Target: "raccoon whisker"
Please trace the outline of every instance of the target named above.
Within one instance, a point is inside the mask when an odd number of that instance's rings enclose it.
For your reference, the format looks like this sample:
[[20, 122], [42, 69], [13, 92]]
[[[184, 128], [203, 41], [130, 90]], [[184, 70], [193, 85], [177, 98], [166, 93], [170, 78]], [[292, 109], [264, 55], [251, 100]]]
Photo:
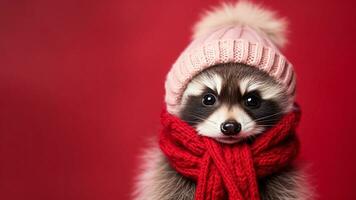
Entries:
[[[196, 121], [188, 120], [184, 120], [185, 122], [190, 123], [194, 125], [198, 124], [197, 123]], [[208, 123], [212, 123], [213, 122], [207, 121]], [[214, 123], [214, 125], [215, 125], [215, 124]]]
[[283, 111], [279, 112], [269, 115], [255, 119], [254, 121], [258, 121], [271, 117], [284, 113], [282, 112]]
[[262, 120], [256, 122], [259, 124], [268, 123], [272, 123], [270, 122], [275, 123], [279, 121], [280, 120], [276, 119], [266, 119]]
[[206, 121], [215, 125], [217, 125], [217, 123], [211, 120], [202, 118], [197, 116], [193, 116], [201, 120]]
[[255, 127], [272, 127], [276, 125], [274, 125], [258, 125]]
[[253, 124], [246, 124], [244, 128], [247, 129], [251, 128], [252, 126], [253, 128]]
[[252, 128], [251, 127], [255, 126], [255, 128], [261, 128], [267, 127], [271, 127], [275, 126], [271, 124], [272, 125], [265, 124], [267, 125], [260, 125], [256, 124], [254, 125], [250, 124], [252, 125], [247, 126], [249, 125], [245, 126], [246, 129]]
[[278, 115], [284, 113], [282, 112], [278, 112], [276, 113], [262, 117], [258, 118], [254, 120], [249, 121], [245, 124], [247, 125], [253, 122], [264, 122], [265, 119], [268, 120], [268, 118]]
[[211, 120], [203, 118], [203, 117], [195, 113], [189, 112], [190, 115], [194, 117], [203, 121], [206, 121], [211, 123], [215, 125], [217, 125], [217, 123]]

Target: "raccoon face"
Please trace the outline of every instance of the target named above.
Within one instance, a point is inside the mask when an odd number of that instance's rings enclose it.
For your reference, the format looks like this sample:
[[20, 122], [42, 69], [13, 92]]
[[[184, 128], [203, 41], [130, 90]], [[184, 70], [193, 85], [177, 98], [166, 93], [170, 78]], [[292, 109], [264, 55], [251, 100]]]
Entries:
[[194, 78], [188, 85], [182, 97], [182, 101], [179, 112], [179, 117], [195, 128], [198, 134], [216, 139], [217, 141], [225, 143], [234, 143], [242, 140], [251, 138], [263, 132], [277, 123], [284, 113], [288, 112], [292, 109], [293, 104], [283, 87], [267, 74], [255, 68], [241, 64], [224, 64], [212, 67], [202, 72]]

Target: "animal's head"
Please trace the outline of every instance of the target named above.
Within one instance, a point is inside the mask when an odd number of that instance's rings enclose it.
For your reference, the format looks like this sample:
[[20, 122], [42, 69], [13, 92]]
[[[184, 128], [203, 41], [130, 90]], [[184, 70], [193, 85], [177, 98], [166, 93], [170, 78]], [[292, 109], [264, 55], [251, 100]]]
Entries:
[[208, 69], [196, 76], [188, 85], [183, 94], [178, 116], [191, 125], [196, 128], [197, 132], [202, 135], [214, 138], [221, 142], [229, 143], [233, 143], [245, 138], [250, 138], [264, 131], [275, 124], [280, 118], [284, 114], [292, 109], [293, 105], [283, 87], [267, 74], [252, 67], [240, 64], [223, 64]]
[[207, 13], [196, 26], [193, 41], [177, 60], [167, 77], [166, 86], [166, 98], [167, 108], [169, 112], [176, 115], [194, 127], [199, 134], [210, 137], [225, 143], [234, 143], [247, 138], [252, 138], [272, 126], [286, 113], [293, 109], [296, 79], [292, 65], [288, 61], [277, 48], [285, 43], [285, 20], [276, 17], [275, 13], [247, 2], [240, 2], [234, 5], [226, 4]]

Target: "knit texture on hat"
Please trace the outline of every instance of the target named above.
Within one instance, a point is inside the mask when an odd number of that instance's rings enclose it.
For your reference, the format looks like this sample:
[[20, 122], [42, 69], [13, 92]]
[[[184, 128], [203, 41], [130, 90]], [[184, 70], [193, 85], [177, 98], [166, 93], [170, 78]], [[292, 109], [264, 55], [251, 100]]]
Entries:
[[[173, 114], [177, 114], [183, 93], [191, 79], [199, 73], [208, 68], [218, 64], [229, 63], [242, 63], [266, 72], [285, 88], [290, 98], [294, 99], [296, 80], [292, 64], [284, 57], [273, 41], [278, 41], [275, 37], [283, 37], [276, 34], [271, 36], [271, 33], [266, 33], [262, 25], [257, 26], [251, 21], [245, 19], [246, 23], [239, 22], [237, 18], [238, 23], [231, 23], [231, 20], [227, 22], [217, 23], [218, 27], [208, 28], [204, 27], [204, 31], [200, 31], [189, 45], [181, 54], [173, 65], [167, 76], [165, 85], [166, 93], [165, 99], [168, 112]], [[272, 14], [267, 11], [257, 8], [252, 5], [248, 4], [251, 7], [246, 7], [246, 3], [239, 3], [230, 8], [225, 6], [224, 9], [230, 12], [238, 11], [242, 4], [248, 9], [246, 13], [258, 14], [259, 12], [270, 17], [265, 20], [272, 20], [272, 23], [278, 24], [278, 19], [274, 19]], [[214, 15], [206, 17], [210, 20], [214, 20]], [[210, 24], [205, 22], [203, 18], [203, 24]], [[220, 10], [215, 12], [222, 12]], [[243, 17], [238, 15], [236, 17]]]
[[299, 148], [299, 142], [295, 133], [295, 129], [300, 119], [300, 113], [297, 111], [287, 114], [275, 127], [260, 135], [252, 142], [244, 142], [232, 145], [223, 144], [219, 143], [212, 139], [198, 135], [194, 129], [180, 119], [164, 110], [161, 116], [161, 121], [164, 129], [161, 132], [159, 141], [160, 147], [168, 159], [172, 167], [182, 175], [196, 181], [197, 187], [195, 197], [196, 200], [218, 200], [222, 199], [237, 200], [259, 200], [258, 179], [279, 171], [290, 164], [296, 158]]

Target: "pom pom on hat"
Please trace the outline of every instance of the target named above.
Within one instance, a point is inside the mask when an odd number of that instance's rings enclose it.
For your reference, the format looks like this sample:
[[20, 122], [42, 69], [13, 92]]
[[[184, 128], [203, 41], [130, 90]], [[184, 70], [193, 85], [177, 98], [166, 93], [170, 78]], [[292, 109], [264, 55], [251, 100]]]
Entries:
[[220, 27], [229, 26], [247, 25], [253, 28], [257, 31], [265, 33], [277, 46], [282, 47], [286, 44], [287, 40], [286, 36], [287, 24], [287, 20], [284, 18], [278, 17], [276, 13], [270, 10], [265, 9], [260, 5], [254, 4], [248, 1], [244, 0], [245, 1], [239, 1], [234, 4], [230, 3], [223, 3], [219, 6], [215, 7], [211, 10], [205, 12], [200, 21], [195, 24], [193, 31], [193, 38], [195, 39], [204, 35]]

